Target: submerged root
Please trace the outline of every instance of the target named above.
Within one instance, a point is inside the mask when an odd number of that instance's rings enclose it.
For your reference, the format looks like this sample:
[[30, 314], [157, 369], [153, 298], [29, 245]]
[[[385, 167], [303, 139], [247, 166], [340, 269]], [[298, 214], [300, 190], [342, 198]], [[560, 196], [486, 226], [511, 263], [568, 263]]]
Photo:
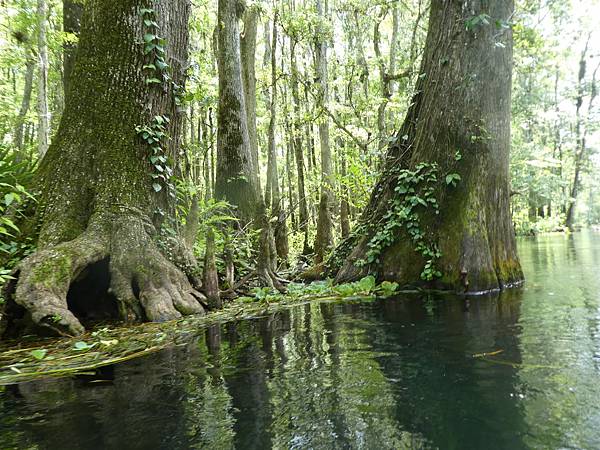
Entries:
[[[19, 275], [12, 301], [24, 310], [31, 322], [54, 335], [78, 335], [85, 331], [84, 326], [69, 307], [67, 296], [70, 287], [85, 269], [102, 260], [107, 259], [110, 280], [108, 293], [116, 298], [120, 319], [130, 322], [146, 320], [153, 321], [165, 321], [179, 318], [183, 315], [203, 314], [205, 297], [192, 286], [186, 275], [162, 254], [146, 229], [148, 224], [138, 218], [127, 217], [110, 224], [110, 231], [89, 230], [74, 240], [39, 250], [21, 262], [17, 268]], [[103, 301], [99, 298], [91, 301]]]

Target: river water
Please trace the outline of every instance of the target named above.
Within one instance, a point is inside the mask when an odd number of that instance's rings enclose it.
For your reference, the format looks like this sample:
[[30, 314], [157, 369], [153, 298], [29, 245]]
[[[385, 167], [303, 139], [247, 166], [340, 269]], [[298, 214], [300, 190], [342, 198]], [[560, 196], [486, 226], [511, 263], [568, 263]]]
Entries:
[[313, 302], [265, 317], [211, 328], [185, 345], [101, 370], [96, 375], [26, 383], [0, 388], [0, 448], [78, 449], [305, 448], [323, 449], [344, 448], [394, 449], [412, 448], [473, 449], [570, 448], [600, 448], [600, 234], [588, 231], [568, 236], [554, 235], [519, 240], [521, 260], [527, 277], [526, 286], [497, 295], [466, 299], [449, 296], [416, 296], [347, 303]]

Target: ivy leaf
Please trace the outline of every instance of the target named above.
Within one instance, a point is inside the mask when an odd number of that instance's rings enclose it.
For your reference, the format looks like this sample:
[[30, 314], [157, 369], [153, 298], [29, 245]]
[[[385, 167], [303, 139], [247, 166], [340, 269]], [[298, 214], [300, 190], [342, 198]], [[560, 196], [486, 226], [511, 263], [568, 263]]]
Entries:
[[157, 58], [156, 62], [156, 66], [162, 71], [169, 67], [169, 66], [165, 61], [164, 63], [164, 59], [160, 58]]
[[452, 174], [448, 174], [445, 179], [446, 180], [446, 184], [449, 185], [456, 186], [457, 182], [461, 180], [461, 176], [459, 174], [455, 173], [450, 173]]
[[94, 347], [97, 344], [89, 344], [83, 341], [79, 341], [75, 343], [73, 348], [78, 351], [83, 351], [88, 350]]
[[45, 357], [47, 353], [47, 350], [45, 349], [35, 349], [37, 350], [33, 350], [29, 353], [37, 360], [43, 360]]
[[145, 80], [146, 82], [146, 84], [159, 84], [162, 82], [159, 79], [155, 78], [149, 78]]
[[158, 192], [162, 190], [162, 186], [161, 185], [157, 183], [153, 183], [152, 186], [155, 192]]

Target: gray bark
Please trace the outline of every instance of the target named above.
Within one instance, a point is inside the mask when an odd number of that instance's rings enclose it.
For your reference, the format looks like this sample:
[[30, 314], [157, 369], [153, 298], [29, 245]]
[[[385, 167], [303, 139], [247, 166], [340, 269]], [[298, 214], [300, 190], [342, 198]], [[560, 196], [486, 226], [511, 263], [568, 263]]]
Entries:
[[[318, 106], [321, 111], [319, 126], [320, 151], [321, 155], [321, 186], [320, 203], [318, 212], [317, 231], [315, 242], [315, 263], [321, 263], [333, 246], [333, 226], [332, 219], [333, 191], [333, 175], [329, 133], [329, 117], [324, 111], [328, 106], [329, 93], [328, 78], [327, 50], [328, 46], [325, 37], [321, 35], [315, 48], [316, 70], [318, 94]], [[327, 12], [322, 0], [316, 0], [317, 13], [322, 19], [326, 18]]]
[[49, 141], [49, 131], [50, 115], [48, 107], [48, 94], [47, 90], [48, 76], [48, 52], [46, 38], [46, 26], [48, 11], [46, 0], [37, 0], [37, 8], [36, 12], [37, 24], [37, 43], [38, 63], [37, 86], [38, 140], [38, 155], [42, 159], [48, 149]]
[[258, 143], [256, 123], [256, 75], [255, 71], [256, 55], [257, 28], [259, 11], [257, 5], [253, 5], [245, 10], [243, 18], [244, 29], [241, 38], [241, 58], [243, 77], [247, 123], [253, 166], [256, 173], [255, 175], [260, 184], [260, 180], [258, 176], [259, 170], [259, 158]]
[[35, 67], [35, 61], [33, 57], [28, 57], [26, 64], [25, 81], [22, 100], [18, 115], [16, 121], [14, 135], [14, 143], [22, 158], [23, 157], [22, 153], [24, 142], [24, 129], [25, 119], [30, 107]]
[[[428, 240], [442, 253], [436, 263], [443, 276], [431, 283], [437, 287], [475, 292], [506, 287], [523, 279], [510, 215], [509, 180], [510, 122], [512, 58], [512, 31], [484, 25], [466, 31], [465, 22], [476, 15], [489, 14], [494, 20], [507, 21], [512, 16], [514, 5], [512, 0], [485, 2], [478, 0], [431, 2], [429, 29], [416, 93], [403, 125], [388, 148], [384, 172], [374, 189], [369, 203], [360, 220], [361, 226], [330, 262], [335, 265], [336, 258], [343, 261], [337, 276], [338, 281], [360, 278], [367, 273], [374, 273], [380, 278], [405, 284], [418, 283], [426, 260], [415, 248], [406, 227], [399, 227], [391, 236], [392, 242], [382, 248], [377, 260], [370, 264], [356, 264], [366, 255], [374, 235], [383, 230], [388, 221], [401, 220], [388, 214], [398, 204], [402, 205], [412, 194], [395, 190], [400, 186], [399, 169], [415, 170], [419, 163], [436, 164], [438, 173], [434, 187], [440, 209], [437, 215], [431, 207], [416, 206], [410, 213]], [[456, 172], [462, 178], [455, 187], [447, 184], [445, 176]], [[462, 156], [460, 160], [455, 157], [458, 149]]]

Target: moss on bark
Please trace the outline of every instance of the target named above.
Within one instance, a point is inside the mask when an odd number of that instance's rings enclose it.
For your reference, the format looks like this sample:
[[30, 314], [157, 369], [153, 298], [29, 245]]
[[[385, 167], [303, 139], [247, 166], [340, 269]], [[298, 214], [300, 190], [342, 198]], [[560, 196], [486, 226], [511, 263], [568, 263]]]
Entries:
[[11, 322], [19, 315], [55, 334], [80, 334], [83, 330], [81, 323], [69, 309], [66, 298], [70, 286], [87, 267], [102, 260], [109, 260], [110, 290], [118, 302], [121, 320], [165, 320], [203, 311], [203, 297], [185, 274], [169, 260], [182, 259], [176, 255], [165, 255], [157, 243], [163, 217], [156, 210], [171, 211], [165, 190], [156, 194], [152, 188], [151, 166], [148, 160], [149, 149], [137, 135], [136, 126], [148, 123], [156, 114], [171, 118], [167, 132], [172, 138], [163, 146], [173, 165], [177, 164], [177, 139], [180, 119], [171, 84], [152, 89], [146, 82], [142, 66], [147, 62], [143, 50], [143, 8], [154, 9], [160, 35], [165, 38], [166, 59], [171, 67], [174, 82], [183, 86], [187, 55], [187, 24], [190, 6], [188, 0], [89, 0], [86, 4], [78, 50], [59, 130], [38, 171], [39, 203], [31, 229], [39, 230], [38, 250], [20, 263], [17, 269], [18, 280], [9, 287], [13, 314], [3, 318]]
[[[405, 284], [421, 283], [420, 274], [426, 259], [415, 249], [408, 230], [402, 227], [394, 236], [394, 243], [383, 250], [378, 260], [367, 266], [356, 265], [366, 255], [373, 237], [390, 219], [387, 215], [391, 203], [401, 195], [395, 190], [398, 185], [398, 169], [414, 170], [420, 163], [435, 164], [439, 169], [436, 197], [439, 205], [439, 213], [432, 207], [418, 209], [420, 232], [441, 252], [435, 263], [443, 275], [427, 285], [469, 292], [499, 289], [522, 280], [523, 276], [518, 260], [514, 232], [510, 216], [508, 167], [510, 140], [510, 103], [512, 60], [512, 36], [510, 27], [495, 27], [510, 20], [514, 6], [512, 0], [485, 2], [478, 0], [463, 0], [454, 2], [432, 2], [427, 40], [415, 96], [402, 126], [388, 150], [384, 173], [378, 182], [361, 220], [361, 229], [334, 257], [338, 281], [357, 279], [369, 272], [376, 273], [380, 278]], [[482, 13], [491, 16], [490, 23], [467, 27], [469, 21]], [[447, 182], [447, 175], [461, 177], [458, 183]]]

